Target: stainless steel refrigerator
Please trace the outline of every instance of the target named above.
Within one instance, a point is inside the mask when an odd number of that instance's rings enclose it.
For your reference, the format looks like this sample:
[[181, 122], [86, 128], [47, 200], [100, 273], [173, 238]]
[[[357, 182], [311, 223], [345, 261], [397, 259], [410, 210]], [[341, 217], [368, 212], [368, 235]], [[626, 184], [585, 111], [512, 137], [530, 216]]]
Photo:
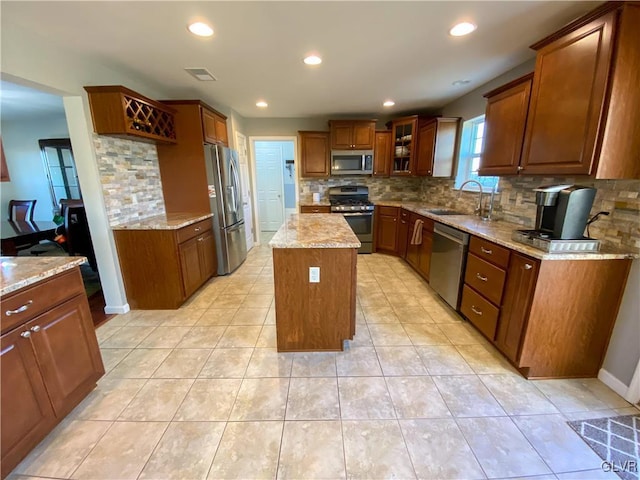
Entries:
[[243, 263], [247, 255], [244, 218], [238, 156], [237, 152], [226, 147], [205, 144], [205, 149], [207, 176], [209, 188], [209, 197], [212, 213], [214, 214], [213, 221], [218, 263], [218, 275], [225, 275], [231, 273]]

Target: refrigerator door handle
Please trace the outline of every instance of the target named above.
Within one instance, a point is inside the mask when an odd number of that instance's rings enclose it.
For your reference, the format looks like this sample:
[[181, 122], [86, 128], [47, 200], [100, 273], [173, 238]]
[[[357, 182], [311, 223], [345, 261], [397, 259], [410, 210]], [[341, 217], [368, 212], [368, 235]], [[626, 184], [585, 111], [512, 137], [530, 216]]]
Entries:
[[240, 207], [240, 204], [238, 196], [239, 187], [239, 177], [236, 168], [235, 163], [232, 158], [232, 160], [230, 163], [232, 173], [234, 180], [234, 190], [235, 210], [238, 211]]

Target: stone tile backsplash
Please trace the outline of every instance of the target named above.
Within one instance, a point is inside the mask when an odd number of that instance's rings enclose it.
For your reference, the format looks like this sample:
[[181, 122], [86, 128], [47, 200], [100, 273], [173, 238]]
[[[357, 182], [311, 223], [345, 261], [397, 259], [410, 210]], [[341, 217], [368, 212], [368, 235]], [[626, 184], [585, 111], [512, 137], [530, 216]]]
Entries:
[[369, 199], [374, 202], [377, 200], [420, 201], [422, 194], [422, 178], [393, 177], [386, 178], [363, 176], [344, 176], [342, 177], [332, 177], [324, 179], [299, 178], [299, 185], [300, 193], [299, 197], [300, 203], [307, 203], [312, 202], [312, 193], [320, 193], [321, 201], [328, 201], [328, 189], [335, 186], [354, 185], [364, 185], [369, 187]]
[[[585, 177], [568, 178], [564, 177], [500, 177], [499, 190], [494, 200], [494, 217], [503, 220], [521, 225], [525, 228], [534, 228], [536, 209], [534, 189], [542, 185], [573, 184], [593, 187], [598, 190], [591, 212], [591, 216], [603, 210], [609, 212], [609, 216], [602, 216], [590, 226], [590, 236], [599, 239], [605, 244], [640, 254], [640, 180], [596, 180]], [[478, 193], [464, 192], [460, 196], [458, 191], [453, 189], [454, 181], [447, 179], [435, 179], [425, 178], [423, 185], [423, 201], [466, 211], [472, 213], [477, 203]], [[485, 194], [484, 198], [487, 203], [489, 196]]]
[[164, 214], [165, 210], [157, 152], [155, 145], [114, 137], [94, 135], [94, 143], [99, 172], [101, 180], [104, 198], [110, 225], [113, 226], [132, 221], [141, 220], [156, 215]]

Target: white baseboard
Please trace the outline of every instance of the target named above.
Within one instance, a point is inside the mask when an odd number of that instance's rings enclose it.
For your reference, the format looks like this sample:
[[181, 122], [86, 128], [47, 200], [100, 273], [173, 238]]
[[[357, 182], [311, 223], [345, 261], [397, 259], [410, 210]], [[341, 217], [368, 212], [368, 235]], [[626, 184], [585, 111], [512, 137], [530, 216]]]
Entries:
[[104, 310], [106, 314], [125, 314], [130, 311], [130, 307], [128, 303], [126, 303], [126, 304], [118, 306], [105, 306]]
[[606, 370], [604, 369], [599, 369], [598, 378], [601, 381], [615, 392], [634, 405], [640, 401], [640, 395], [637, 390], [640, 388], [640, 382], [635, 382], [638, 384], [634, 386], [635, 376], [630, 387], [626, 385], [616, 377]]

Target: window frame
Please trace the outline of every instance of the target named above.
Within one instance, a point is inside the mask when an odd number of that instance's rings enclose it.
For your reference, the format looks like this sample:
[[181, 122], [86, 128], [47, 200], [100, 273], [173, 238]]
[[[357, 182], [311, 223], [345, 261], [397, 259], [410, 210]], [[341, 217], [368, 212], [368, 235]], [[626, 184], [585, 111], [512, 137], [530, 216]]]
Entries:
[[[494, 187], [497, 193], [499, 186], [499, 177], [488, 176], [478, 177], [471, 169], [473, 165], [473, 160], [477, 158], [481, 160], [484, 150], [484, 135], [486, 132], [486, 122], [485, 115], [483, 114], [467, 120], [463, 124], [459, 152], [457, 170], [454, 185], [454, 190], [461, 190], [461, 186], [465, 181], [472, 180], [477, 180], [481, 182], [483, 186], [483, 191], [491, 191]], [[476, 184], [471, 183], [464, 186], [462, 191], [479, 192], [480, 190]], [[482, 138], [481, 145], [479, 151], [475, 150], [478, 138]], [[478, 131], [482, 124], [482, 137], [478, 137]]]

